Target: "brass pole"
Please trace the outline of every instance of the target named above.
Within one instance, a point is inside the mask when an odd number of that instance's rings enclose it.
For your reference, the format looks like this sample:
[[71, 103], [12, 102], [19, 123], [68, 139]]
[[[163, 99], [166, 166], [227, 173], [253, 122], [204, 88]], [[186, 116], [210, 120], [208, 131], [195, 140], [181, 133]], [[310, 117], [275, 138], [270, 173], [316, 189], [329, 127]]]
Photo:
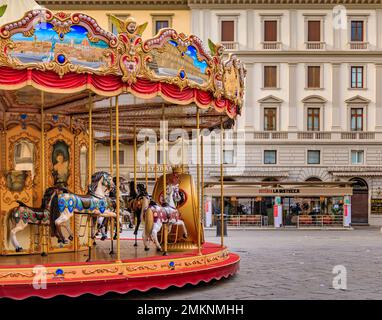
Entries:
[[183, 132], [184, 128], [182, 125], [182, 130], [181, 145], [181, 168], [183, 174], [184, 172], [184, 168], [185, 170], [184, 163], [184, 139]]
[[[45, 137], [44, 116], [45, 95], [43, 91], [41, 91], [41, 180], [42, 196], [44, 195], [46, 187], [45, 172]], [[48, 250], [49, 233], [46, 227], [42, 225], [41, 234], [41, 255], [45, 255]]]
[[203, 222], [205, 218], [204, 195], [204, 137], [202, 133], [201, 138], [201, 221], [201, 233], [202, 231]]
[[137, 187], [137, 172], [136, 168], [137, 164], [137, 149], [136, 132], [136, 125], [134, 125], [133, 136], [133, 140], [134, 156], [133, 154], [134, 160], [134, 188], [136, 191]]
[[[163, 147], [163, 201], [166, 202], [167, 191], [166, 178], [166, 160], [167, 162], [166, 155], [166, 133], [165, 118], [165, 114], [164, 103], [162, 106], [162, 125], [163, 133], [162, 131]], [[164, 222], [163, 226], [164, 230], [164, 252], [165, 256], [167, 254], [168, 236], [168, 224]]]
[[145, 176], [146, 190], [148, 190], [148, 151], [149, 153], [148, 146], [148, 141], [146, 137], [145, 140]]
[[158, 148], [157, 139], [156, 137], [155, 146], [155, 161], [154, 168], [155, 180], [155, 184], [157, 181], [157, 158]]
[[200, 156], [200, 111], [198, 106], [196, 106], [197, 110], [196, 111], [196, 130], [197, 128], [196, 145], [197, 148], [196, 153], [196, 159], [197, 163], [196, 167], [197, 173], [197, 221], [198, 225], [197, 229], [198, 235], [198, 252], [200, 256], [201, 254], [201, 227], [200, 206], [200, 162], [199, 164]]
[[120, 249], [120, 200], [119, 202], [120, 196], [120, 165], [119, 160], [120, 162], [119, 155], [119, 106], [118, 97], [117, 95], [115, 103], [116, 121], [115, 120], [116, 136], [116, 199], [117, 199], [116, 203], [117, 235], [117, 263], [121, 262]]
[[[113, 110], [112, 97], [110, 100], [110, 115], [109, 119], [110, 129], [110, 147], [109, 151], [110, 161], [110, 175], [113, 176], [114, 165], [113, 160], [114, 162], [114, 155], [113, 157], [114, 149], [114, 144], [113, 119]], [[113, 236], [114, 224], [114, 220], [112, 217], [110, 220], [110, 230], [111, 248], [110, 253], [113, 253]]]
[[223, 155], [224, 157], [223, 146], [223, 141], [224, 135], [223, 128], [224, 130], [223, 123], [223, 119], [221, 116], [220, 133], [220, 154], [221, 152], [220, 161], [220, 169], [221, 189], [221, 246], [224, 247], [224, 170], [224, 162]]
[[[88, 127], [89, 133], [89, 143], [88, 164], [88, 185], [92, 184], [91, 183], [92, 175], [92, 171], [93, 149], [93, 141], [92, 114], [92, 107], [93, 109], [92, 101], [92, 97], [90, 91], [89, 94], [89, 123]], [[88, 259], [90, 262], [91, 256], [92, 238], [92, 219], [90, 214], [88, 214], [87, 223], [88, 221], [88, 246], [89, 254]]]

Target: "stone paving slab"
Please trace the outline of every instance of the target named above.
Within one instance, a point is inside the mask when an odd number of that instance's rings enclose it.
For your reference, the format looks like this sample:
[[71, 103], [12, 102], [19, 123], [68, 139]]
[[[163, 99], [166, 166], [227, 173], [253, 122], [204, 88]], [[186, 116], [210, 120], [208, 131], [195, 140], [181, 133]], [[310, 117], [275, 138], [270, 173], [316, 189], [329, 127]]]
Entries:
[[[106, 298], [117, 299], [179, 299], [183, 300], [194, 299], [200, 300], [223, 299], [382, 299], [382, 234], [378, 228], [356, 228], [352, 232], [334, 231], [315, 231], [291, 230], [287, 232], [280, 232], [276, 230], [269, 230], [265, 232], [235, 230], [229, 230], [228, 236], [225, 241], [232, 251], [238, 253], [241, 257], [241, 266], [239, 274], [229, 279], [196, 286], [188, 286], [184, 288], [172, 288], [167, 291], [153, 290], [146, 293], [131, 293], [123, 296], [111, 294]], [[347, 273], [347, 290], [334, 290], [332, 283], [333, 279], [332, 268], [337, 265], [342, 265], [346, 267]], [[206, 234], [206, 241], [220, 243], [220, 237], [215, 237], [215, 230], [208, 230]]]

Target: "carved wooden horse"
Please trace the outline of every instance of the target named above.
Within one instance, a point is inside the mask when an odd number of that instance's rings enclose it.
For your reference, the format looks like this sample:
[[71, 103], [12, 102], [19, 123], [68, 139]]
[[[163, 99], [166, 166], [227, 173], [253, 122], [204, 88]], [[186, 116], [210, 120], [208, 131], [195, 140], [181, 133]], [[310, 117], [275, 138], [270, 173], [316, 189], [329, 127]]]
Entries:
[[[184, 221], [180, 218], [180, 214], [176, 207], [175, 203], [181, 200], [181, 197], [178, 186], [169, 184], [167, 188], [166, 202], [161, 206], [152, 200], [150, 198], [144, 185], [142, 184], [137, 184], [138, 194], [138, 198], [140, 202], [141, 210], [141, 216], [137, 223], [136, 230], [137, 232], [140, 221], [144, 221], [145, 227], [143, 234], [144, 249], [149, 251], [148, 242], [150, 239], [154, 242], [158, 251], [162, 251], [162, 248], [158, 240], [157, 233], [161, 230], [163, 223], [167, 223], [169, 227], [167, 232], [170, 232], [173, 225], [179, 225], [183, 227], [184, 233], [183, 237], [187, 239], [187, 230]], [[165, 251], [164, 254], [168, 254]]]
[[[67, 192], [67, 190], [62, 188], [56, 187], [51, 187], [46, 190], [43, 197], [41, 207], [39, 208], [33, 208], [20, 201], [16, 201], [19, 205], [18, 207], [11, 209], [7, 217], [8, 242], [10, 240], [15, 248], [16, 252], [20, 252], [23, 250], [18, 241], [16, 235], [19, 232], [25, 229], [28, 224], [37, 225], [44, 225], [49, 226], [50, 222], [50, 209], [53, 198], [58, 194]], [[45, 255], [45, 251], [41, 254]]]

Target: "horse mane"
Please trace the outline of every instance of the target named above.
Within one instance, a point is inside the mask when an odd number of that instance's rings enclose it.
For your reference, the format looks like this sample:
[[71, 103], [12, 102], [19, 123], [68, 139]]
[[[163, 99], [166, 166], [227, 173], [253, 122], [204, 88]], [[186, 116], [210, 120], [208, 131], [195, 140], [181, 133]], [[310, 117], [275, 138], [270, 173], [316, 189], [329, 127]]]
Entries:
[[136, 198], [138, 195], [135, 189], [134, 182], [135, 181], [131, 181], [129, 182], [130, 198]]
[[46, 209], [47, 205], [52, 197], [55, 193], [56, 192], [68, 193], [68, 191], [66, 188], [62, 187], [50, 187], [46, 189], [43, 196], [41, 207], [42, 210]]
[[138, 189], [139, 196], [149, 196], [149, 195], [144, 185], [140, 183], [140, 184], [137, 185], [137, 189]]
[[89, 195], [94, 194], [98, 186], [99, 181], [103, 176], [108, 175], [108, 173], [104, 171], [100, 171], [93, 174], [91, 178], [91, 182], [89, 186], [88, 187], [88, 193]]

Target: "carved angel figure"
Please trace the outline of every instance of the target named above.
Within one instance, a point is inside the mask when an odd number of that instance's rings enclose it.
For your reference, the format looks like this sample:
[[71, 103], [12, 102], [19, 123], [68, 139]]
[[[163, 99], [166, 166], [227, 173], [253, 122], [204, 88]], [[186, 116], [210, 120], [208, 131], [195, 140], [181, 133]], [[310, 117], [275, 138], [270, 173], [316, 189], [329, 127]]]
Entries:
[[224, 89], [223, 84], [223, 71], [222, 56], [224, 52], [225, 47], [221, 44], [216, 44], [211, 41], [209, 38], [208, 43], [211, 53], [213, 57], [214, 67], [213, 65], [215, 75], [213, 80], [214, 82], [214, 87], [215, 89], [214, 96], [220, 98], [222, 94]]
[[146, 28], [148, 24], [146, 21], [144, 24], [139, 25], [138, 26], [136, 21], [133, 17], [129, 17], [124, 21], [118, 18], [113, 15], [110, 15], [112, 23], [116, 26], [118, 33], [126, 33], [129, 38], [134, 40], [138, 37], [141, 37]]

